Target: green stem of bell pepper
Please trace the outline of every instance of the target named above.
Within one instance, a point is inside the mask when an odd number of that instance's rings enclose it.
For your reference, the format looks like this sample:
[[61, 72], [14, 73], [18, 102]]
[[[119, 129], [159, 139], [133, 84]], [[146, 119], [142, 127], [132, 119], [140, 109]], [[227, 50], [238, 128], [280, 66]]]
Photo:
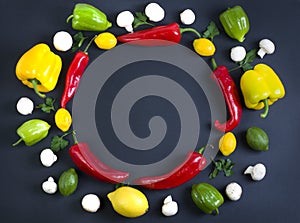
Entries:
[[13, 147], [16, 146], [24, 140], [22, 139], [21, 137], [18, 141], [12, 144]]
[[264, 99], [263, 101], [264, 105], [264, 112], [259, 116], [262, 118], [266, 118], [268, 114], [269, 110], [269, 108], [268, 99]]
[[35, 79], [29, 79], [28, 82], [29, 80], [32, 84], [33, 88], [35, 92], [39, 97], [44, 98], [46, 97], [46, 95], [39, 92], [38, 87], [38, 86], [40, 83], [37, 79], [33, 78]]

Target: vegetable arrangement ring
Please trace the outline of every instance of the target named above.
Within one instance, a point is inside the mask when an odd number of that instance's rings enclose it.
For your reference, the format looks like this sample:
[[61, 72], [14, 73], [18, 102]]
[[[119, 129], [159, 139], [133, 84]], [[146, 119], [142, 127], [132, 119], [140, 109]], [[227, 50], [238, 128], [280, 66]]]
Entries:
[[[265, 109], [261, 116], [266, 119], [270, 105], [285, 96], [285, 90], [279, 78], [270, 66], [264, 64], [250, 65], [256, 54], [261, 58], [268, 54], [274, 53], [275, 45], [270, 39], [264, 39], [259, 42], [260, 49], [247, 51], [243, 46], [237, 46], [231, 49], [230, 59], [238, 64], [237, 68], [229, 70], [224, 65], [218, 66], [212, 57], [213, 71], [197, 57], [191, 57], [184, 47], [179, 45], [183, 32], [193, 32], [198, 38], [193, 41], [194, 51], [201, 56], [214, 56], [216, 49], [212, 39], [220, 33], [215, 23], [211, 22], [203, 34], [192, 28], [181, 28], [176, 22], [166, 25], [156, 26], [146, 20], [153, 22], [161, 21], [165, 15], [164, 9], [156, 3], [149, 3], [145, 9], [145, 14], [136, 12], [136, 17], [129, 11], [122, 11], [117, 18], [117, 25], [126, 29], [129, 33], [116, 37], [111, 33], [104, 31], [113, 25], [103, 12], [89, 4], [79, 3], [74, 6], [73, 14], [66, 21], [72, 20], [72, 29], [82, 31], [101, 31], [102, 33], [93, 37], [84, 50], [76, 53], [67, 73], [65, 87], [60, 103], [61, 108], [56, 111], [54, 107], [54, 99], [48, 98], [41, 92], [50, 92], [55, 88], [62, 68], [62, 61], [60, 56], [51, 51], [47, 44], [39, 43], [23, 54], [16, 66], [16, 76], [25, 85], [33, 89], [38, 96], [45, 99], [45, 103], [35, 106], [47, 113], [55, 111], [55, 124], [65, 135], [52, 137], [51, 149], [44, 149], [40, 154], [41, 163], [48, 168], [58, 159], [55, 153], [69, 145], [63, 138], [72, 133], [75, 144], [68, 149], [71, 158], [79, 169], [97, 179], [112, 183], [134, 183], [150, 189], [167, 189], [181, 185], [194, 177], [212, 161], [215, 168], [208, 177], [212, 179], [222, 170], [225, 176], [232, 176], [234, 163], [229, 159], [213, 160], [219, 151], [207, 146], [195, 151], [188, 148], [195, 148], [198, 142], [200, 130], [199, 123], [199, 112], [190, 97], [175, 80], [158, 75], [147, 75], [135, 78], [118, 92], [111, 106], [111, 114], [112, 128], [117, 134], [123, 130], [132, 133], [124, 116], [116, 122], [113, 118], [115, 113], [129, 114], [130, 109], [124, 110], [118, 105], [119, 101], [132, 105], [147, 95], [160, 96], [160, 92], [179, 112], [181, 123], [181, 134], [174, 150], [164, 160], [148, 165], [133, 165], [125, 162], [113, 163], [118, 159], [112, 156], [99, 136], [96, 126], [95, 115], [97, 96], [114, 72], [127, 64], [145, 60], [160, 61], [175, 65], [190, 75], [206, 94], [211, 110], [211, 118], [215, 121], [209, 136], [208, 145], [213, 144], [214, 139], [219, 139], [219, 149], [224, 156], [228, 156], [236, 150], [236, 137], [231, 131], [240, 123], [242, 112], [242, 106], [237, 87], [229, 72], [241, 68], [245, 71], [240, 80], [241, 91], [247, 108], [258, 110]], [[126, 186], [107, 195], [117, 213], [127, 217], [139, 217], [148, 211], [148, 199], [137, 189]], [[242, 43], [249, 30], [249, 19], [241, 6], [235, 6], [224, 11], [218, 16], [226, 35]], [[195, 204], [206, 214], [219, 213], [218, 208], [225, 202], [222, 194], [212, 185], [205, 183], [200, 183], [192, 185], [191, 196]], [[45, 120], [32, 119], [23, 123], [16, 131], [20, 138], [13, 146], [23, 141], [26, 146], [31, 146], [46, 138], [51, 127]], [[58, 188], [62, 195], [67, 196], [75, 192], [78, 182], [78, 175], [73, 167], [62, 173], [57, 186], [51, 176], [42, 185], [42, 189], [49, 194], [54, 194]], [[61, 31], [54, 36], [53, 45], [58, 51], [77, 50], [86, 38], [80, 31], [74, 37], [77, 43], [73, 45], [73, 39], [67, 32]], [[263, 130], [257, 127], [249, 127], [246, 135], [247, 143], [252, 150], [269, 151], [269, 137]], [[169, 172], [157, 176], [148, 170], [162, 169], [166, 161], [181, 148], [187, 149], [185, 158], [181, 164]], [[88, 48], [94, 42], [100, 48], [111, 52], [102, 55], [85, 71], [90, 74], [82, 76], [89, 63]], [[82, 207], [89, 212], [96, 212], [100, 206], [100, 199], [95, 194], [88, 194], [82, 200]], [[251, 174], [252, 180], [261, 181], [266, 173], [266, 168], [261, 162], [253, 166], [249, 166], [243, 174]], [[241, 198], [242, 188], [236, 181], [226, 186], [226, 194], [230, 200], [236, 201]], [[23, 115], [31, 115], [34, 104], [30, 99], [22, 97], [17, 104], [17, 111]], [[178, 210], [177, 204], [169, 195], [164, 201], [162, 211], [165, 216], [175, 215]], [[154, 117], [149, 121], [150, 132], [157, 130], [160, 135], [166, 131], [162, 118]], [[90, 143], [78, 142], [75, 131], [67, 132], [72, 124], [72, 117], [66, 108], [67, 104], [74, 96], [73, 107], [74, 126], [80, 137]], [[191, 24], [195, 21], [195, 14], [189, 8], [180, 14], [181, 22], [186, 25]], [[144, 52], [138, 47], [131, 48], [132, 44], [146, 46], [173, 46], [158, 52]], [[127, 170], [126, 165], [130, 167], [127, 172], [114, 169], [98, 159], [99, 155], [106, 158], [116, 166]], [[140, 83], [143, 95], [128, 99], [126, 91], [135, 96], [134, 83]], [[154, 26], [148, 29], [132, 32], [140, 25]], [[120, 140], [126, 145], [133, 139], [123, 135]], [[185, 96], [181, 98], [180, 106], [176, 106], [177, 95], [183, 92]], [[179, 52], [186, 55], [184, 60], [173, 57]], [[229, 112], [229, 119], [222, 124], [219, 120], [226, 119], [227, 108]], [[131, 172], [139, 169], [143, 175], [134, 174], [131, 178]], [[192, 111], [184, 112], [187, 108], [186, 104], [192, 104]], [[115, 60], [121, 55], [120, 50], [126, 51], [121, 60]], [[144, 140], [140, 140], [139, 147], [148, 148], [148, 144], [143, 147]], [[123, 44], [114, 49], [118, 42], [131, 44]], [[107, 66], [112, 61], [116, 62], [112, 67]], [[60, 43], [61, 39], [66, 39], [65, 45]], [[98, 76], [92, 76], [99, 71], [103, 72]], [[146, 169], [150, 176], [143, 176]], [[213, 85], [203, 77], [214, 81]], [[152, 90], [143, 86], [155, 86]], [[82, 86], [78, 92], [79, 81]], [[194, 63], [202, 66], [195, 68]], [[114, 200], [112, 194], [118, 194]], [[143, 205], [138, 201], [143, 198]], [[86, 129], [90, 130], [86, 136]], [[94, 150], [100, 146], [101, 150]]]
[[[86, 70], [85, 74], [82, 78], [80, 87], [74, 97], [72, 106], [73, 126], [80, 140], [87, 142], [91, 146], [90, 149], [94, 155], [102, 159], [109, 160], [110, 166], [133, 174], [134, 178], [128, 178], [126, 182], [137, 184], [150, 188], [163, 189], [177, 186], [187, 181], [195, 176], [204, 168], [209, 165], [211, 159], [202, 159], [203, 156], [190, 148], [197, 149], [197, 144], [199, 140], [199, 124], [200, 118], [199, 111], [195, 106], [192, 98], [179, 84], [169, 78], [156, 75], [142, 76], [133, 80], [124, 86], [115, 96], [112, 104], [107, 106], [112, 106], [109, 115], [112, 119], [110, 125], [112, 125], [117, 136], [124, 144], [131, 143], [129, 148], [141, 148], [142, 144], [139, 142], [150, 142], [150, 145], [158, 142], [152, 140], [151, 135], [145, 139], [136, 138], [136, 142], [127, 132], [131, 133], [130, 129], [125, 127], [129, 123], [128, 119], [131, 106], [137, 101], [149, 95], [162, 97], [168, 100], [178, 110], [181, 120], [181, 134], [179, 141], [171, 154], [163, 160], [158, 162], [145, 165], [141, 165], [131, 164], [118, 159], [110, 151], [98, 132], [95, 119], [96, 115], [96, 103], [101, 94], [102, 90], [114, 72], [127, 65], [142, 61], [158, 61], [173, 65], [185, 71], [199, 87], [203, 90], [208, 101], [212, 120], [219, 118], [223, 120], [226, 118], [226, 104], [217, 84], [213, 80], [210, 75], [212, 71], [204, 60], [193, 53], [192, 55], [189, 49], [181, 45], [176, 44], [164, 49], [158, 48], [133, 47], [132, 44], [122, 44], [95, 59]], [[173, 163], [178, 163], [178, 155], [182, 157], [182, 153], [186, 153], [186, 157], [183, 161], [182, 164], [164, 176], [149, 177], [145, 177], [145, 172], [149, 175], [157, 175], [157, 171], [161, 173]], [[215, 145], [215, 139], [217, 139], [222, 135], [222, 131], [217, 130], [212, 126], [207, 145]], [[207, 147], [204, 153], [204, 157], [213, 157], [217, 154], [218, 150]], [[158, 127], [151, 124], [153, 133], [160, 128], [161, 124], [157, 123]], [[180, 57], [184, 56], [185, 60], [178, 61], [177, 52], [181, 52]], [[178, 94], [182, 95], [185, 99], [178, 98]], [[106, 105], [102, 103], [100, 107], [104, 109]], [[137, 43], [142, 46], [142, 40]], [[182, 101], [185, 101], [185, 106], [182, 106]], [[147, 40], [143, 41], [148, 43], [152, 40]], [[88, 96], [89, 100], [83, 100]], [[113, 64], [108, 62], [114, 60]], [[122, 119], [118, 118], [122, 114]], [[84, 130], [89, 129], [88, 133]], [[101, 69], [101, 75], [98, 74]], [[122, 106], [118, 106], [121, 102]]]

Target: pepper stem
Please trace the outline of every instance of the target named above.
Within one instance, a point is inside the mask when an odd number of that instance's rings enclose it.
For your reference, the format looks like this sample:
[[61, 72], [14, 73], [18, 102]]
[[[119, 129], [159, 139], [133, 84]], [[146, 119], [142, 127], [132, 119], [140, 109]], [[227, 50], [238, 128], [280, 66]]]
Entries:
[[192, 32], [196, 34], [199, 38], [201, 38], [201, 34], [196, 30], [192, 28], [180, 28], [180, 32], [181, 34], [185, 32]]
[[219, 211], [217, 207], [215, 210], [217, 216], [218, 214], [219, 216]]
[[87, 54], [87, 52], [90, 46], [94, 40], [97, 36], [96, 34], [89, 42], [85, 48], [83, 52]]
[[201, 147], [197, 152], [201, 154], [203, 154], [205, 149], [209, 147], [213, 148], [213, 146], [209, 144], [208, 145]]
[[72, 131], [72, 135], [74, 142], [74, 144], [78, 144], [78, 141], [76, 135], [75, 137], [76, 133], [75, 131]]
[[37, 79], [33, 78], [35, 79], [30, 79], [27, 81], [31, 82], [32, 85], [35, 92], [39, 97], [44, 98], [46, 97], [46, 95], [39, 92], [38, 87], [38, 86], [40, 83]]
[[262, 118], [266, 118], [267, 114], [268, 116], [269, 108], [268, 99], [264, 99], [263, 101], [265, 110], [264, 111], [260, 116]]
[[22, 139], [21, 137], [18, 141], [13, 144], [12, 145], [12, 146], [16, 146], [24, 140]]
[[69, 21], [75, 16], [73, 14], [69, 16], [66, 20], [67, 23], [69, 23]]
[[212, 58], [211, 61], [213, 70], [215, 70], [217, 68], [217, 64], [214, 58]]

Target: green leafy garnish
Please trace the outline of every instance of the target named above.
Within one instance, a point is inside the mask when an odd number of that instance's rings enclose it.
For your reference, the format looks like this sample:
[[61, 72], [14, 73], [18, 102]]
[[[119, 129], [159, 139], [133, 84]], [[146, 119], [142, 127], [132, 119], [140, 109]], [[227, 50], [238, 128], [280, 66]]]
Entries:
[[74, 42], [73, 43], [72, 48], [72, 52], [74, 52], [81, 47], [83, 43], [88, 37], [85, 37], [82, 32], [80, 32], [76, 33], [73, 37]]
[[57, 152], [64, 149], [69, 145], [69, 141], [63, 138], [65, 137], [73, 132], [73, 131], [69, 132], [64, 134], [65, 135], [59, 136], [57, 135], [53, 137], [51, 143], [50, 147], [52, 151]]
[[219, 35], [220, 33], [218, 28], [216, 24], [214, 23], [216, 22], [211, 21], [213, 22], [210, 22], [206, 29], [206, 30], [203, 34], [203, 38], [207, 38], [212, 40], [210, 41], [212, 41], [214, 37]]
[[142, 25], [146, 25], [155, 26], [147, 21], [148, 18], [145, 13], [140, 12], [136, 12], [135, 15], [133, 23], [133, 28], [136, 28]]
[[229, 159], [220, 159], [217, 161], [212, 161], [214, 165], [214, 168], [212, 172], [210, 173], [209, 178], [212, 179], [216, 177], [219, 173], [220, 172], [224, 172], [224, 175], [227, 177], [231, 176], [233, 174], [233, 170], [232, 170], [235, 164]]
[[51, 98], [52, 97], [47, 97], [46, 99], [45, 97], [45, 102], [41, 104], [39, 104], [35, 107], [41, 109], [42, 111], [46, 113], [50, 113], [51, 111], [55, 111], [55, 107], [54, 106], [55, 99]]
[[257, 49], [253, 49], [249, 51], [248, 51], [245, 57], [242, 61], [238, 62], [240, 68], [241, 68], [245, 71], [252, 69], [254, 67], [249, 63], [253, 62], [256, 57], [257, 53]]

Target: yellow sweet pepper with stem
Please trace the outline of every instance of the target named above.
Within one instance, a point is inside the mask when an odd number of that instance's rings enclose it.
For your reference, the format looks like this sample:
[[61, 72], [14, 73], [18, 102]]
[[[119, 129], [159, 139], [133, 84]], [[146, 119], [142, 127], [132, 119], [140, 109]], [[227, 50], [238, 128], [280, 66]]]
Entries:
[[62, 61], [59, 55], [57, 55], [51, 51], [48, 45], [44, 43], [39, 43], [34, 46], [24, 53], [21, 57], [17, 63], [15, 71], [18, 79], [25, 85], [29, 87], [34, 89], [34, 91], [41, 97], [45, 99], [46, 95], [40, 92], [48, 92], [54, 89], [56, 85], [61, 71], [62, 65]]
[[240, 86], [244, 99], [246, 107], [250, 109], [260, 110], [264, 108], [265, 111], [260, 115], [264, 119], [267, 115], [269, 110], [269, 106], [271, 105], [279, 99], [285, 97], [285, 89], [280, 79], [271, 67], [265, 64], [260, 63], [256, 65], [253, 69], [246, 71], [242, 76], [240, 80]]

